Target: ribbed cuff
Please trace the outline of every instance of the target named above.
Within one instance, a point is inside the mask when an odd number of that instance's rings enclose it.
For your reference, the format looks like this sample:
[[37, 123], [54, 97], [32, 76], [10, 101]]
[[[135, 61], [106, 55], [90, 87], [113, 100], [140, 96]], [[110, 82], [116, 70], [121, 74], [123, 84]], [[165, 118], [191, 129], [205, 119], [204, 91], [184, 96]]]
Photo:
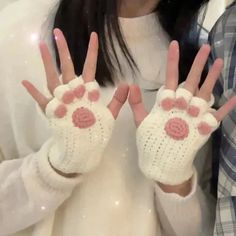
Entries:
[[46, 143], [44, 145], [38, 154], [39, 154], [39, 156], [36, 161], [37, 163], [37, 167], [39, 176], [45, 184], [46, 184], [51, 188], [58, 191], [68, 191], [72, 190], [75, 186], [81, 182], [83, 177], [79, 176], [74, 178], [67, 178], [57, 173], [51, 166], [48, 159], [48, 154], [53, 143], [53, 142], [52, 138]]

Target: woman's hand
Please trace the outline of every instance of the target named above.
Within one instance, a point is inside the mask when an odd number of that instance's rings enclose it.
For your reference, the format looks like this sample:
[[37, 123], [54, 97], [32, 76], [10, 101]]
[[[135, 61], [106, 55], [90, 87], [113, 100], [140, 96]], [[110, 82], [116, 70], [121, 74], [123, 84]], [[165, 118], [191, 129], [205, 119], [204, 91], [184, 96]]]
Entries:
[[48, 89], [53, 97], [48, 99], [35, 87], [28, 81], [23, 81], [24, 86], [45, 113], [55, 133], [53, 144], [49, 154], [49, 160], [52, 166], [60, 173], [85, 173], [90, 171], [98, 165], [103, 154], [103, 152], [111, 136], [114, 122], [118, 115], [120, 110], [125, 102], [129, 91], [128, 85], [123, 84], [119, 86], [109, 105], [105, 107], [99, 100], [100, 95], [99, 86], [95, 80], [98, 51], [98, 38], [96, 33], [91, 34], [87, 55], [82, 75], [80, 77], [76, 77], [73, 64], [71, 58], [66, 41], [62, 33], [59, 29], [55, 29], [54, 32], [57, 46], [61, 63], [61, 67], [62, 75], [60, 80], [51, 55], [47, 47], [44, 43], [40, 43], [40, 49], [45, 69]]
[[150, 114], [147, 113], [143, 104], [139, 87], [135, 85], [131, 86], [130, 91], [129, 102], [134, 114], [135, 121], [138, 127], [137, 134], [137, 145], [139, 153], [139, 164], [142, 171], [147, 177], [166, 185], [180, 185], [190, 179], [194, 172], [193, 161], [197, 152], [206, 142], [212, 133], [219, 125], [222, 120], [236, 105], [236, 96], [231, 99], [217, 111], [210, 109], [214, 102], [212, 91], [223, 67], [223, 60], [217, 59], [210, 70], [206, 79], [199, 91], [198, 87], [202, 72], [208, 58], [210, 51], [209, 45], [204, 45], [199, 51], [192, 66], [191, 70], [185, 82], [182, 86], [178, 86], [179, 47], [177, 42], [173, 41], [170, 46], [168, 55], [167, 76], [165, 84], [158, 92], [156, 102]]

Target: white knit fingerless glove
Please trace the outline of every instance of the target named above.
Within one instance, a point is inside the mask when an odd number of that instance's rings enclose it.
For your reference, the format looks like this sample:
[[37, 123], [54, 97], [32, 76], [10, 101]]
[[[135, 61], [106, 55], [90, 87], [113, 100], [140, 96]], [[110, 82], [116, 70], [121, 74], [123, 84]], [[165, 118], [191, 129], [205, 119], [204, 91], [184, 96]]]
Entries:
[[105, 149], [111, 136], [114, 123], [114, 119], [107, 107], [99, 102], [99, 85], [95, 82], [84, 83], [82, 78], [80, 77], [73, 80], [66, 85], [61, 85], [55, 89], [53, 98], [46, 107], [46, 115], [49, 119], [50, 125], [53, 129], [55, 134], [54, 143], [49, 153], [49, 161], [53, 167], [65, 173], [85, 173], [90, 171], [98, 165]]
[[150, 114], [146, 117], [137, 130], [137, 144], [139, 155], [139, 165], [144, 174], [149, 178], [164, 184], [173, 185], [178, 185], [190, 179], [193, 174], [194, 169], [193, 162], [195, 156], [198, 151], [206, 142], [213, 131], [217, 128], [219, 124], [215, 118], [210, 112], [212, 111], [211, 107], [213, 102], [208, 103], [203, 99], [193, 96], [190, 92], [183, 88], [179, 87], [176, 92], [162, 87], [158, 92], [156, 102]]

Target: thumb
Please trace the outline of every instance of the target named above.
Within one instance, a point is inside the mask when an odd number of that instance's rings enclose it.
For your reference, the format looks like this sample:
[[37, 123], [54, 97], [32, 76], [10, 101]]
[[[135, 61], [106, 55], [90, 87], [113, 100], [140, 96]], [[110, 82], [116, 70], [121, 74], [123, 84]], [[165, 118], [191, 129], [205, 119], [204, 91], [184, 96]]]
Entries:
[[126, 101], [128, 96], [129, 90], [129, 88], [128, 84], [123, 83], [119, 85], [111, 101], [107, 106], [109, 110], [110, 110], [112, 114], [115, 119], [117, 118], [120, 111], [122, 107]]
[[132, 85], [130, 86], [129, 103], [133, 112], [134, 117], [136, 125], [139, 126], [144, 119], [145, 119], [148, 114], [148, 113], [145, 108], [142, 100], [141, 91], [138, 85]]

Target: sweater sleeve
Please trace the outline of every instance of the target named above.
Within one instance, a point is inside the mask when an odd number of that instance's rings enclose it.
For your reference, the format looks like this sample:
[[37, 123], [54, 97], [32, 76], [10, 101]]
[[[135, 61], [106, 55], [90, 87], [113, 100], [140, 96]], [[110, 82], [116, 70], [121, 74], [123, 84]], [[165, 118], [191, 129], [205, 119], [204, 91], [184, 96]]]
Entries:
[[163, 192], [161, 188], [156, 184], [155, 187], [156, 203], [157, 209], [161, 224], [164, 235], [171, 236], [175, 235], [180, 236], [189, 236], [187, 235], [196, 236], [200, 235], [203, 236], [208, 236], [213, 234], [214, 222], [214, 200], [211, 196], [204, 193], [198, 185], [197, 180], [197, 174], [196, 171], [192, 179], [192, 188], [190, 193], [187, 197], [182, 197], [174, 193], [167, 193]]
[[26, 92], [20, 82], [25, 79], [29, 80], [43, 92], [45, 85], [45, 75], [38, 48], [38, 38], [41, 31], [41, 26], [50, 13], [56, 1], [55, 0], [45, 1], [20, 0], [8, 5], [1, 10], [0, 15], [1, 26], [0, 33], [0, 51], [1, 59], [0, 68], [0, 99], [1, 103], [0, 110], [0, 235], [7, 235], [25, 228], [43, 219], [60, 206], [70, 195], [75, 186], [80, 182], [81, 178], [66, 178], [56, 173], [51, 167], [48, 161], [48, 153], [51, 147], [50, 133], [47, 127], [47, 122], [38, 113], [34, 101]]
[[66, 178], [56, 173], [51, 167], [48, 161], [48, 151], [51, 145], [52, 140], [48, 140], [37, 153], [33, 153], [21, 159], [3, 161], [0, 165], [0, 225], [1, 231], [0, 235], [7, 235], [25, 228], [39, 221], [56, 209], [69, 197], [74, 187], [81, 181], [81, 177], [73, 178]]

